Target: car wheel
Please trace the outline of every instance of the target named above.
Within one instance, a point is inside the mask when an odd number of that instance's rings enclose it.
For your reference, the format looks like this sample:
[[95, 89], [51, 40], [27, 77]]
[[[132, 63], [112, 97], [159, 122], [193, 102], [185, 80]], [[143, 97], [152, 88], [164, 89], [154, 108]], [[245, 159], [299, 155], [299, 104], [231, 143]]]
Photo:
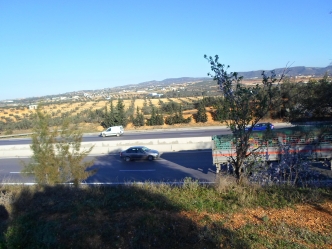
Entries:
[[150, 155], [149, 157], [148, 155], [148, 160], [151, 161], [155, 160], [154, 159], [154, 157]]
[[118, 137], [121, 135], [118, 133], [115, 135]]
[[128, 156], [127, 156], [123, 159], [127, 162], [128, 162], [132, 159]]
[[102, 137], [105, 137], [107, 135], [103, 134], [102, 133]]

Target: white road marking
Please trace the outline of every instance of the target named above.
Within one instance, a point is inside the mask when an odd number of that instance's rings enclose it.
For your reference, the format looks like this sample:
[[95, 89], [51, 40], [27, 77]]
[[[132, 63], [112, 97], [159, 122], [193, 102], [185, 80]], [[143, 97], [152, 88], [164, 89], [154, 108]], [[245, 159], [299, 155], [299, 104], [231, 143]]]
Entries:
[[29, 183], [30, 182], [26, 183], [22, 183], [16, 182], [18, 183], [13, 183], [3, 182], [5, 183], [1, 183], [1, 185], [35, 185], [38, 184], [33, 182]]
[[142, 172], [151, 171], [157, 171], [155, 170], [120, 170], [118, 171], [127, 172], [136, 172], [134, 171], [138, 172]]
[[[183, 182], [108, 182], [102, 183], [99, 182], [95, 183], [80, 183], [83, 185], [135, 185], [154, 184], [158, 185], [159, 184], [166, 184], [177, 185], [181, 185], [185, 183]], [[197, 183], [204, 184], [215, 184], [215, 182], [199, 182]]]
[[[19, 174], [23, 172], [10, 172], [8, 173], [15, 174]], [[31, 173], [32, 174], [34, 172], [24, 172], [27, 173]]]
[[27, 157], [21, 156], [23, 157], [19, 156], [20, 157], [16, 156], [14, 157], [0, 157], [0, 160], [13, 159], [23, 159], [30, 158], [32, 157]]
[[[181, 185], [185, 183], [183, 182], [106, 182], [104, 183], [98, 182], [96, 183], [81, 183], [81, 185], [136, 185], [153, 184], [157, 184], [155, 185], [162, 184]], [[34, 182], [20, 183], [18, 182], [14, 183], [4, 182], [6, 183], [1, 183], [1, 185], [35, 185], [38, 184]], [[200, 182], [198, 183], [205, 184], [215, 184], [215, 182]], [[73, 183], [63, 183], [60, 185], [73, 185]]]

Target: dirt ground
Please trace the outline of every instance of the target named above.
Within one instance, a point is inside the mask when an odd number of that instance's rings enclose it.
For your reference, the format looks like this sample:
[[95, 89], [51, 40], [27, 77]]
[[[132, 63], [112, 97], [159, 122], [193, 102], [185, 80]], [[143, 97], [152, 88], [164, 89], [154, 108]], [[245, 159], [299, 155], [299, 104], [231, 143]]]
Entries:
[[[266, 218], [271, 224], [282, 228], [284, 223], [292, 227], [294, 227], [306, 229], [323, 235], [328, 235], [331, 233], [332, 225], [332, 201], [321, 204], [313, 205], [300, 205], [290, 208], [290, 207], [282, 209], [268, 209], [260, 208], [243, 210], [241, 213], [236, 213], [229, 217], [223, 215], [203, 213], [183, 212], [182, 215], [187, 218], [192, 220], [197, 224], [208, 216], [213, 221], [228, 221], [223, 225], [230, 230], [236, 230], [248, 224], [257, 225], [264, 223]], [[277, 237], [278, 235], [273, 234], [269, 231], [265, 231], [263, 235], [270, 237]], [[328, 244], [325, 248], [332, 248], [332, 244]]]

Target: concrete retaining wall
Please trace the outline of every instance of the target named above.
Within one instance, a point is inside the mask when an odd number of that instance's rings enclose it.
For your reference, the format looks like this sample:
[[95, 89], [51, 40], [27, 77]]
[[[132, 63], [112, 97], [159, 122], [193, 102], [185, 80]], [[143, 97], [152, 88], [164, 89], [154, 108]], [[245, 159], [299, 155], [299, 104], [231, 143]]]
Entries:
[[[128, 148], [129, 147], [137, 145], [143, 145], [156, 150], [160, 152], [169, 152], [185, 150], [211, 149], [211, 137], [181, 138], [152, 139], [130, 140], [112, 140], [93, 142], [82, 142], [82, 149], [87, 149], [94, 145], [90, 155], [98, 155], [119, 153], [119, 152]], [[29, 145], [4, 145], [0, 147], [0, 158], [25, 157], [30, 157], [32, 154], [32, 152]]]

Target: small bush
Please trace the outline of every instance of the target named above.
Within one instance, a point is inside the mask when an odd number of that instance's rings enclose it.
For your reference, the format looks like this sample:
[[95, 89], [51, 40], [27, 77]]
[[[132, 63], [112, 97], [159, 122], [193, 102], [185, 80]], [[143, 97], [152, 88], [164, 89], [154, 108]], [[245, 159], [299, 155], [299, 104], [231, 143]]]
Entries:
[[5, 131], [5, 135], [9, 135], [13, 134], [13, 130], [11, 129], [9, 129]]

